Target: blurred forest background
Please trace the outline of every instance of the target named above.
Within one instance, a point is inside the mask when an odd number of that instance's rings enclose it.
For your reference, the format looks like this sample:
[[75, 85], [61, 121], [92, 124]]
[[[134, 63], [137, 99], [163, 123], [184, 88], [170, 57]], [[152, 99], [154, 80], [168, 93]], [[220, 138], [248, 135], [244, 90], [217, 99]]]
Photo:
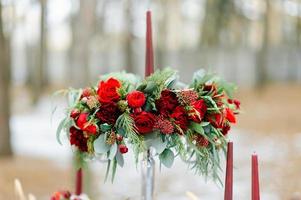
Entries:
[[[47, 158], [47, 154], [57, 158], [60, 150], [56, 145], [54, 128], [49, 129], [51, 104], [51, 94], [58, 89], [70, 87], [83, 87], [88, 84], [93, 84], [101, 74], [113, 71], [124, 70], [142, 75], [144, 70], [145, 36], [145, 11], [150, 8], [153, 13], [153, 31], [155, 54], [155, 64], [157, 68], [171, 67], [179, 70], [182, 80], [188, 82], [193, 72], [200, 68], [216, 72], [227, 80], [238, 84], [240, 89], [238, 95], [241, 99], [246, 113], [242, 116], [237, 132], [255, 138], [250, 146], [265, 150], [262, 146], [263, 137], [275, 137], [275, 144], [285, 145], [287, 155], [294, 156], [291, 160], [293, 166], [300, 166], [301, 147], [290, 145], [296, 138], [301, 139], [300, 113], [301, 99], [301, 0], [135, 0], [0, 0], [0, 152], [3, 181], [0, 180], [0, 193], [10, 195], [11, 185], [7, 185], [15, 177], [22, 177], [30, 189], [42, 197], [58, 182], [48, 175], [40, 174], [35, 178], [39, 181], [31, 183], [33, 177], [24, 177], [24, 173], [46, 170], [48, 174], [55, 173], [67, 179], [64, 183], [70, 184], [70, 173], [65, 172], [69, 170], [49, 166], [47, 161], [35, 160]], [[282, 187], [274, 197], [266, 196], [266, 199], [280, 199], [297, 198], [301, 188], [300, 182], [301, 174], [295, 169], [288, 170], [293, 178], [291, 186], [286, 184], [284, 190], [280, 181], [288, 174], [283, 173], [278, 178], [280, 182], [266, 189], [274, 192], [276, 187]], [[50, 153], [38, 153], [42, 148], [59, 149]], [[278, 163], [277, 158], [273, 157], [265, 162], [272, 164]], [[38, 188], [43, 181], [48, 186], [44, 189]], [[32, 163], [27, 170], [23, 168], [24, 163]], [[294, 147], [298, 149], [299, 154], [290, 154], [297, 151]], [[15, 157], [9, 157], [14, 153]], [[248, 162], [248, 159], [240, 162]]]

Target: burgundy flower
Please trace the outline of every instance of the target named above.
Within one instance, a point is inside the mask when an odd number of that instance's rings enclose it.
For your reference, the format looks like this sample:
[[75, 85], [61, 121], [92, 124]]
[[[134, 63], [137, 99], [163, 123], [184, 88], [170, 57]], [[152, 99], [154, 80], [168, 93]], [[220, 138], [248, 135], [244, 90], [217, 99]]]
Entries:
[[83, 131], [76, 129], [73, 125], [70, 129], [70, 143], [71, 145], [75, 145], [79, 150], [83, 152], [87, 152], [88, 151], [87, 142], [87, 138], [84, 136]]
[[178, 99], [175, 93], [169, 90], [164, 90], [161, 92], [161, 96], [160, 99], [156, 101], [156, 107], [158, 111], [161, 115], [165, 116], [165, 117], [172, 113], [175, 108], [179, 105]]
[[105, 103], [100, 106], [100, 110], [97, 112], [96, 117], [100, 119], [102, 123], [115, 124], [116, 121], [120, 114], [120, 111], [117, 104], [118, 103], [112, 102], [108, 103]]
[[177, 106], [173, 112], [173, 113], [169, 116], [174, 119], [175, 124], [177, 124], [181, 129], [185, 131], [186, 129], [187, 131], [188, 121], [188, 117], [185, 110], [182, 106]]
[[157, 117], [156, 120], [154, 127], [154, 128], [159, 130], [161, 133], [166, 134], [172, 134], [174, 131], [174, 127], [172, 123], [167, 119], [166, 119], [161, 115]]

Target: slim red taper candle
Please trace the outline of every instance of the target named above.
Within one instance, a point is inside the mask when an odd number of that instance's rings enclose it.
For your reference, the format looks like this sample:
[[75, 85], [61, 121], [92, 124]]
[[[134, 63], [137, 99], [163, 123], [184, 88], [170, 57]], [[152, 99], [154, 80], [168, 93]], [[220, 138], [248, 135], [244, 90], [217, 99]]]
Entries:
[[82, 191], [82, 168], [79, 168], [76, 173], [76, 189], [75, 194], [77, 195], [81, 195]]
[[145, 75], [146, 77], [150, 75], [154, 72], [154, 59], [153, 52], [152, 35], [152, 26], [151, 15], [151, 11], [147, 11], [146, 16], [146, 50], [145, 67]]
[[253, 154], [252, 157], [252, 200], [260, 200], [260, 196], [259, 181], [258, 163], [258, 156], [255, 154]]
[[226, 169], [225, 186], [224, 200], [232, 200], [233, 198], [233, 142], [228, 142], [227, 153]]

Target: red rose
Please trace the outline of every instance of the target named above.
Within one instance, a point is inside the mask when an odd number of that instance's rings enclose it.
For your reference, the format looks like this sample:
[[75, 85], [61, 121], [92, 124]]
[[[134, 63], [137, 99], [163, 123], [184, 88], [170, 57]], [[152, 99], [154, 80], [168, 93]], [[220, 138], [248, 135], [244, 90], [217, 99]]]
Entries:
[[178, 99], [175, 93], [169, 90], [164, 90], [161, 92], [161, 96], [160, 99], [156, 101], [156, 107], [158, 111], [161, 115], [165, 116], [165, 117], [172, 113], [175, 108], [179, 105]]
[[73, 125], [70, 129], [70, 143], [71, 145], [75, 145], [80, 150], [84, 152], [87, 152], [88, 149], [87, 144], [87, 138], [84, 136], [83, 131], [76, 129]]
[[236, 123], [236, 118], [233, 112], [230, 108], [226, 108], [226, 118], [229, 122], [234, 123]]
[[204, 117], [207, 110], [207, 107], [204, 100], [199, 100], [192, 103], [193, 110], [189, 112], [189, 115], [190, 119], [198, 123], [200, 123]]
[[169, 116], [174, 119], [175, 124], [177, 124], [181, 129], [185, 131], [186, 129], [187, 131], [188, 121], [188, 117], [185, 110], [182, 106], [177, 106], [173, 112], [173, 113]]
[[128, 152], [128, 148], [123, 144], [120, 144], [119, 146], [119, 150], [121, 154], [124, 154]]
[[236, 109], [240, 109], [240, 104], [241, 104], [239, 100], [235, 99], [228, 99], [228, 103], [230, 104], [234, 104], [236, 107]]
[[146, 100], [146, 98], [144, 94], [145, 93], [143, 93], [139, 91], [134, 91], [130, 93], [127, 96], [128, 105], [133, 108], [139, 108], [143, 106]]
[[113, 78], [111, 78], [106, 81], [101, 81], [98, 86], [97, 95], [98, 93], [99, 101], [102, 103], [106, 103], [115, 101], [119, 100], [120, 96], [117, 90], [121, 87], [121, 85], [119, 81]]
[[132, 115], [133, 119], [134, 119], [135, 125], [137, 129], [140, 134], [145, 134], [151, 132], [153, 129], [155, 121], [155, 118], [153, 114], [146, 112], [142, 112], [136, 115]]
[[117, 103], [113, 102], [109, 102], [111, 103], [105, 103], [101, 105], [99, 110], [96, 114], [97, 118], [98, 118], [102, 121], [100, 122], [111, 124], [115, 124], [116, 121], [120, 114], [120, 109], [119, 111]]
[[78, 118], [76, 122], [76, 125], [83, 131], [87, 131], [88, 133], [95, 134], [97, 133], [97, 129], [96, 125], [92, 124], [89, 124], [88, 119], [87, 121], [88, 115], [88, 113], [81, 113]]

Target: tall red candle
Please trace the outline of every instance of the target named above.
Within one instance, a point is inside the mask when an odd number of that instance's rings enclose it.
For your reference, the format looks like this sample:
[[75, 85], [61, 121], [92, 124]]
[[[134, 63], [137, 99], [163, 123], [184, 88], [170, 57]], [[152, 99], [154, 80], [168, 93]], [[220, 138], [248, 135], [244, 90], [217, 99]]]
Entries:
[[252, 157], [252, 200], [260, 200], [260, 196], [259, 181], [258, 163], [258, 156], [255, 154], [253, 154]]
[[82, 191], [82, 168], [79, 168], [76, 173], [76, 189], [75, 194], [77, 195], [81, 195]]
[[224, 200], [232, 200], [233, 198], [233, 142], [228, 142], [227, 154], [226, 171], [225, 183], [225, 187]]
[[145, 75], [146, 77], [150, 75], [154, 72], [154, 59], [153, 52], [152, 35], [152, 26], [151, 15], [151, 11], [147, 11], [146, 16], [146, 50], [145, 67]]

